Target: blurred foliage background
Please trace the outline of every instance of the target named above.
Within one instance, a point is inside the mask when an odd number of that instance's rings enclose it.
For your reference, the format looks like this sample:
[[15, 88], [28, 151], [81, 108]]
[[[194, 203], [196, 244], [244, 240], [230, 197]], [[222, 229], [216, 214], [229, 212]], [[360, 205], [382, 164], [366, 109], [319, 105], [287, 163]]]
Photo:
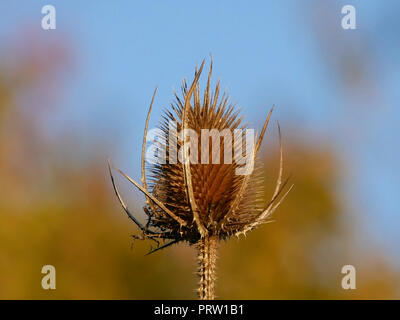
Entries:
[[[132, 247], [131, 234], [137, 234], [138, 230], [124, 214], [113, 193], [106, 166], [106, 155], [112, 155], [115, 151], [112, 143], [89, 137], [91, 148], [82, 148], [77, 142], [82, 138], [72, 132], [55, 136], [49, 135], [47, 129], [54, 120], [54, 107], [63, 97], [62, 79], [74, 65], [74, 54], [66, 42], [53, 39], [44, 43], [34, 34], [18, 34], [12, 43], [3, 46], [0, 64], [0, 299], [194, 299], [197, 280], [194, 274], [196, 269], [196, 251], [183, 243], [145, 257], [151, 243], [136, 241]], [[275, 214], [275, 222], [261, 227], [240, 240], [234, 239], [222, 244], [218, 264], [217, 296], [227, 299], [395, 299], [400, 297], [400, 272], [394, 260], [371, 239], [359, 242], [359, 221], [356, 205], [341, 195], [341, 186], [349, 169], [328, 140], [321, 139], [317, 142], [293, 124], [284, 123], [283, 128], [286, 172], [291, 174], [295, 187]], [[265, 165], [266, 201], [274, 182], [278, 162], [276, 129], [271, 129], [267, 143], [263, 147]], [[353, 85], [369, 88], [368, 76], [362, 72], [362, 63], [357, 56], [346, 55], [344, 59], [355, 59], [358, 70], [342, 76]], [[57, 273], [57, 289], [46, 291], [41, 288], [41, 267], [46, 264], [55, 265]], [[357, 272], [357, 289], [345, 291], [341, 287], [341, 267], [347, 264], [355, 265]], [[140, 212], [143, 199], [126, 187], [123, 194], [131, 199], [130, 206], [133, 211]], [[144, 122], [137, 118], [141, 131]], [[340, 66], [343, 61], [333, 61]]]

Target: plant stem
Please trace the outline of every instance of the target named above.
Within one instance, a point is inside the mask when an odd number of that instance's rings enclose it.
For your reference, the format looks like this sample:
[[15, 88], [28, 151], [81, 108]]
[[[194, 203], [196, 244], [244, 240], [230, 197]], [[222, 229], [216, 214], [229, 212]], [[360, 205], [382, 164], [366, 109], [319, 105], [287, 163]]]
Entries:
[[214, 236], [207, 236], [200, 239], [197, 244], [198, 251], [199, 275], [200, 279], [199, 284], [199, 288], [198, 292], [200, 300], [213, 300], [215, 297], [215, 293], [216, 269], [216, 265], [218, 242], [218, 238]]

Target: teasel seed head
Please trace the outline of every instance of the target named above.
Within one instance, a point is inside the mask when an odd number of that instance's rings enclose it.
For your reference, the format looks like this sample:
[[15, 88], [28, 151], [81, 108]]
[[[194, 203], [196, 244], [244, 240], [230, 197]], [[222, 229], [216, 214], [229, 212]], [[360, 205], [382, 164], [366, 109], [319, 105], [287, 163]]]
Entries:
[[[147, 216], [147, 225], [141, 224], [129, 210], [120, 195], [113, 177], [110, 164], [109, 169], [115, 192], [122, 206], [130, 218], [135, 222], [142, 232], [136, 239], [150, 239], [156, 241], [158, 245], [151, 253], [178, 242], [185, 241], [197, 245], [199, 255], [200, 299], [214, 299], [215, 261], [218, 241], [234, 236], [242, 235], [266, 222], [293, 186], [284, 191], [288, 181], [282, 181], [283, 171], [282, 141], [281, 132], [278, 123], [280, 147], [280, 167], [276, 184], [271, 200], [265, 205], [262, 179], [263, 173], [257, 155], [272, 114], [273, 107], [269, 112], [261, 131], [255, 139], [253, 148], [242, 144], [246, 127], [236, 106], [230, 103], [229, 96], [224, 92], [221, 96], [219, 80], [214, 90], [211, 90], [212, 61], [209, 69], [206, 87], [203, 94], [200, 94], [199, 81], [204, 65], [204, 60], [196, 73], [189, 88], [184, 80], [182, 87], [182, 97], [175, 93], [175, 100], [164, 113], [159, 127], [158, 148], [165, 157], [164, 161], [157, 161], [146, 168], [145, 159], [148, 125], [157, 88], [154, 92], [145, 124], [142, 151], [142, 186], [117, 168], [117, 170], [146, 195], [146, 204], [144, 210]], [[235, 130], [241, 129], [238, 139], [228, 139], [227, 146], [222, 134], [215, 141], [209, 137], [202, 138], [203, 129], [230, 133], [230, 137], [235, 137]], [[241, 163], [235, 155], [250, 155], [248, 159], [252, 160], [254, 169], [247, 174], [237, 174], [246, 164]], [[225, 161], [224, 152], [227, 147], [234, 151], [237, 146], [240, 152], [233, 151], [231, 161]], [[186, 138], [186, 133], [190, 131], [195, 133], [195, 141]], [[159, 239], [167, 242], [159, 247]], [[214, 149], [213, 143], [219, 144], [219, 148]], [[214, 160], [219, 157], [219, 163]], [[197, 144], [197, 149], [192, 148]]]

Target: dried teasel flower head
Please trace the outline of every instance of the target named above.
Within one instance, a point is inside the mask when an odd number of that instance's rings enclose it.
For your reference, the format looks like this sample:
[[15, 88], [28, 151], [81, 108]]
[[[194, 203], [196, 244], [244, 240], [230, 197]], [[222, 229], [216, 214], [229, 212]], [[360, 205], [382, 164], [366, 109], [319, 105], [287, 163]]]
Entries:
[[220, 87], [219, 80], [212, 93], [210, 86], [212, 67], [211, 63], [204, 95], [200, 96], [199, 79], [204, 65], [203, 61], [189, 88], [184, 80], [181, 99], [175, 92], [175, 102], [165, 112], [157, 134], [157, 156], [149, 167], [149, 174], [146, 174], [145, 160], [147, 135], [149, 119], [156, 91], [153, 96], [146, 121], [142, 150], [142, 186], [120, 170], [116, 169], [145, 194], [147, 203], [144, 210], [148, 218], [147, 225], [143, 225], [131, 214], [121, 197], [111, 175], [114, 188], [118, 198], [129, 217], [136, 223], [143, 233], [135, 238], [170, 241], [152, 251], [158, 250], [177, 242], [185, 241], [197, 245], [199, 253], [200, 298], [213, 299], [214, 292], [216, 248], [219, 240], [244, 234], [266, 222], [291, 188], [281, 195], [287, 183], [282, 181], [283, 168], [281, 134], [279, 128], [280, 144], [280, 167], [275, 189], [271, 199], [267, 204], [263, 203], [263, 194], [261, 168], [255, 161], [273, 109], [269, 113], [260, 134], [256, 136], [244, 125], [235, 105], [230, 104], [227, 94], [220, 95]]

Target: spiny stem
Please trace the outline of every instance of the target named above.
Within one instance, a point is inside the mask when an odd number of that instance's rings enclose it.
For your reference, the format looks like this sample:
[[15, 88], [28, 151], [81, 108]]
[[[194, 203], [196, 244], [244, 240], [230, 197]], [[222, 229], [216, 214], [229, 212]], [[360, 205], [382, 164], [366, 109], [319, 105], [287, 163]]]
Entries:
[[216, 266], [218, 242], [218, 238], [214, 236], [207, 236], [200, 239], [197, 244], [198, 252], [199, 274], [200, 281], [199, 282], [199, 288], [198, 292], [200, 300], [213, 300], [215, 297]]

